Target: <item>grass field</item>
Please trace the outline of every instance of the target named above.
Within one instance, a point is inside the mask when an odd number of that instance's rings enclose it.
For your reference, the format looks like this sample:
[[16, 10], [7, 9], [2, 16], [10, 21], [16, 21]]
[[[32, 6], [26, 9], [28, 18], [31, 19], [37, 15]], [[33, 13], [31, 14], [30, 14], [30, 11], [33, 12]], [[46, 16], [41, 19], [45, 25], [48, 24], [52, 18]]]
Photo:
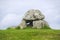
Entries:
[[6, 30], [0, 30], [0, 40], [60, 40], [60, 30], [56, 30], [48, 29], [22, 29], [24, 30], [20, 29], [19, 30], [17, 29], [10, 29]]

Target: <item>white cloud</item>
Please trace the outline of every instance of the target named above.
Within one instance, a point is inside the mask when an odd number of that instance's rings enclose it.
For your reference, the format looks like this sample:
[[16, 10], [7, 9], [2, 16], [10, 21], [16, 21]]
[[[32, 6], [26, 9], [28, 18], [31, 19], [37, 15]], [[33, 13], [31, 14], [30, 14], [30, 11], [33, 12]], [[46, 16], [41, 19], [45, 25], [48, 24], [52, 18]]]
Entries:
[[21, 21], [20, 16], [19, 16], [16, 14], [7, 14], [3, 19], [1, 22], [0, 29], [5, 29], [10, 26], [17, 26], [20, 22]]

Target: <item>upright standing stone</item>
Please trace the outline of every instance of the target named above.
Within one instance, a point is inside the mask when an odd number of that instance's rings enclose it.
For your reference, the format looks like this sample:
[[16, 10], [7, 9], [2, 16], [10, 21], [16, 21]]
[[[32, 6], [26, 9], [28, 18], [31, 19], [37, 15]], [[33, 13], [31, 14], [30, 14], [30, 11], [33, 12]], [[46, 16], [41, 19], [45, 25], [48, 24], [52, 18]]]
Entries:
[[25, 28], [26, 26], [27, 28], [26, 23], [23, 19], [22, 21], [19, 26], [20, 26], [21, 29]]

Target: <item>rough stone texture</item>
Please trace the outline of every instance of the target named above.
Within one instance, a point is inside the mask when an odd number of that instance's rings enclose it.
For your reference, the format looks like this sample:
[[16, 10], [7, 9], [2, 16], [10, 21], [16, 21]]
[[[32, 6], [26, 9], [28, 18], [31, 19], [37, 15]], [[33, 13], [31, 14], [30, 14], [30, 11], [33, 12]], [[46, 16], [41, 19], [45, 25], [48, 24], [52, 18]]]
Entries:
[[26, 26], [27, 28], [25, 21], [23, 19], [22, 21], [19, 26], [20, 26], [21, 29], [25, 28]]
[[45, 24], [47, 26], [49, 26], [47, 22], [44, 20], [40, 20], [36, 21], [33, 21], [33, 27], [31, 28], [44, 28]]
[[33, 21], [33, 28], [41, 28], [43, 26], [42, 21], [43, 20], [39, 20], [37, 21]]
[[33, 24], [32, 28], [42, 28], [46, 25], [49, 26], [47, 22], [44, 20], [45, 16], [38, 10], [30, 9], [32, 10], [27, 11], [26, 14], [23, 19], [20, 25], [19, 25], [21, 29], [22, 29], [27, 27], [26, 23], [27, 25], [26, 20], [33, 20]]
[[39, 10], [35, 10], [34, 9], [27, 11], [25, 17], [22, 19], [27, 20], [34, 20], [39, 19], [40, 20], [45, 18], [45, 17]]

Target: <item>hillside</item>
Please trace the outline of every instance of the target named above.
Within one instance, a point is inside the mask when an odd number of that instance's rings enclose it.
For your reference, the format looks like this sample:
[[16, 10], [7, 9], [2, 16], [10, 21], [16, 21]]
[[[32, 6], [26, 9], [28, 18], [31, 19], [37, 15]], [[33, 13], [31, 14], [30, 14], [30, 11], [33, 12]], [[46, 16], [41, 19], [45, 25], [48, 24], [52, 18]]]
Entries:
[[19, 30], [14, 29], [11, 29], [7, 30], [0, 30], [0, 40], [60, 40], [60, 30], [56, 30], [46, 29], [22, 29], [24, 30], [19, 29]]

